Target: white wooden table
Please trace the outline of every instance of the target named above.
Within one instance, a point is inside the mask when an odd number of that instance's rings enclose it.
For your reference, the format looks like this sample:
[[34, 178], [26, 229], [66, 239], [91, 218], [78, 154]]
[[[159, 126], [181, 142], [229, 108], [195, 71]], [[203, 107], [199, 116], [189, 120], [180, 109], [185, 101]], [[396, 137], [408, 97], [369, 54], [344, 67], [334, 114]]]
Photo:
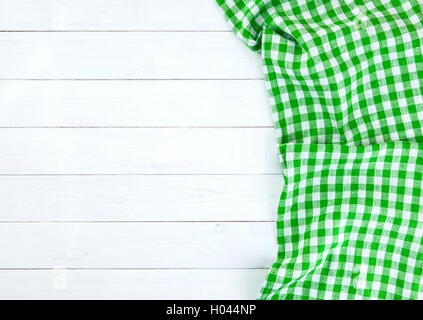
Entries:
[[255, 298], [276, 252], [274, 222], [282, 182], [277, 157], [271, 117], [262, 76], [260, 59], [231, 34], [214, 0], [0, 0], [0, 299], [52, 298], [57, 299], [91, 298], [136, 299], [240, 299]]

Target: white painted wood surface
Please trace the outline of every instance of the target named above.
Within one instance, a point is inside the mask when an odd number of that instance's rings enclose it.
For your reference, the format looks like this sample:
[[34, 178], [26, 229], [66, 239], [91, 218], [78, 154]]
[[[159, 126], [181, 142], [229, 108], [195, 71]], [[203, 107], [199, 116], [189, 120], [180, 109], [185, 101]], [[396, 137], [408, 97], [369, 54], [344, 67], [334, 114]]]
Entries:
[[0, 0], [0, 242], [4, 244], [0, 253], [0, 299], [255, 299], [276, 252], [274, 223], [282, 182], [259, 56], [250, 52], [229, 32], [214, 1], [130, 0]]
[[167, 80], [155, 81], [0, 81], [0, 127], [197, 127], [236, 126], [240, 127], [271, 126], [272, 122], [270, 113], [267, 107], [267, 97], [263, 80], [206, 80], [202, 81], [190, 80], [181, 81]]
[[281, 188], [281, 175], [275, 175], [111, 175], [48, 175], [46, 176], [0, 176], [0, 221], [18, 222], [43, 221], [41, 222], [80, 221], [92, 222], [99, 221], [122, 221], [271, 221], [275, 221], [277, 206]]
[[209, 222], [199, 223], [154, 222], [150, 223], [0, 223], [0, 243], [13, 243], [13, 246], [3, 245], [0, 260], [0, 269], [9, 268], [54, 268], [58, 266], [69, 268], [229, 268], [268, 268], [275, 257], [273, 240], [276, 236], [273, 222], [243, 222], [233, 223], [223, 222], [213, 223]]
[[200, 30], [213, 31], [224, 31], [228, 30], [222, 15], [219, 15], [214, 2], [206, 0], [111, 0], [34, 0], [2, 0], [0, 4], [0, 29], [20, 31], [24, 30], [37, 31], [100, 31], [104, 30], [143, 31], [149, 30], [174, 31], [196, 31]]
[[276, 174], [281, 173], [276, 154], [277, 150], [273, 128], [153, 128], [149, 129], [117, 128], [110, 129], [98, 128], [94, 129], [54, 128], [44, 129], [20, 128], [18, 129], [0, 129], [0, 174]]
[[93, 299], [144, 299], [148, 300], [163, 299], [255, 299], [268, 269], [220, 269], [162, 270], [64, 270], [59, 268], [51, 270], [0, 270], [0, 281], [2, 290], [0, 290], [0, 299], [31, 299], [35, 297], [42, 299]]
[[0, 33], [0, 49], [2, 53], [0, 63], [0, 79], [258, 79], [262, 78], [262, 70], [259, 56], [251, 52], [231, 33], [199, 32], [100, 32], [68, 32], [64, 33], [50, 32], [21, 32], [13, 33]]

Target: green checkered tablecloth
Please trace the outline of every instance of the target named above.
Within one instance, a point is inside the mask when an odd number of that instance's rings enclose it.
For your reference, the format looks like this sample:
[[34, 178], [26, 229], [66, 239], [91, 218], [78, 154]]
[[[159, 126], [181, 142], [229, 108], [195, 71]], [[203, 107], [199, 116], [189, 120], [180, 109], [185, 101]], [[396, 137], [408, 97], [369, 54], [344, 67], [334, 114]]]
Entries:
[[278, 139], [284, 183], [277, 219], [278, 254], [261, 291], [260, 299], [423, 299], [423, 199], [422, 195], [423, 151], [423, 3], [416, 0], [377, 0], [355, 1], [327, 0], [217, 0], [233, 30], [248, 47], [261, 55]]

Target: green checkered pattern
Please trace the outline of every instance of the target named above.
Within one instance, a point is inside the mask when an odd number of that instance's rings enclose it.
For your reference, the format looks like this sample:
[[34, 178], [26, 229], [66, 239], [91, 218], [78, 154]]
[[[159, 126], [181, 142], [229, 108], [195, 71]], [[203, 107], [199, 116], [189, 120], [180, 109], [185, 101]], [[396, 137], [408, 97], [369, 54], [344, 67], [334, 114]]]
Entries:
[[277, 228], [278, 242], [280, 246], [277, 259], [272, 268], [262, 292], [263, 299], [363, 299], [367, 298], [386, 299], [415, 299], [423, 296], [420, 286], [423, 268], [423, 217], [421, 213], [423, 172], [423, 145], [412, 142], [391, 142], [362, 146], [350, 146], [338, 144], [283, 144], [280, 149], [283, 160], [283, 169], [285, 184], [281, 198]]
[[278, 257], [271, 269], [261, 293], [261, 299], [423, 299], [421, 284], [423, 263], [422, 227], [419, 212], [423, 213], [421, 191], [423, 151], [423, 95], [423, 3], [418, 0], [324, 0], [217, 0], [233, 30], [250, 49], [261, 54], [278, 140], [285, 183], [278, 212], [277, 227], [279, 248]]

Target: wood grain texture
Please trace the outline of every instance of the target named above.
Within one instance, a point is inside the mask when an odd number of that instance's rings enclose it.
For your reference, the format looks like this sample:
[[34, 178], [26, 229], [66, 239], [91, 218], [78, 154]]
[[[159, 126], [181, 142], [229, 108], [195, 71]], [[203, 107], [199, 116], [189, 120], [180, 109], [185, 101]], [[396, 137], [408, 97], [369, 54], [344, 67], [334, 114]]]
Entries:
[[0, 174], [277, 174], [281, 172], [277, 156], [276, 139], [273, 129], [265, 128], [222, 128], [214, 129], [206, 128], [184, 129], [134, 129], [0, 129]]
[[230, 33], [185, 33], [151, 32], [115, 33], [106, 32], [98, 33], [77, 32], [63, 33], [34, 33], [20, 32], [18, 33], [0, 33], [0, 79], [240, 79], [263, 78], [260, 59], [259, 55], [252, 53]]
[[241, 80], [184, 81], [157, 81], [0, 81], [0, 127], [155, 127], [178, 127], [189, 126], [193, 127], [228, 126], [272, 126], [271, 113], [263, 80]]
[[0, 258], [0, 269], [27, 268], [55, 268], [59, 266], [69, 268], [264, 268], [269, 267], [275, 257], [275, 228], [274, 223], [265, 222], [209, 223], [168, 223], [4, 223], [0, 224], [0, 242], [11, 244], [3, 246]]
[[5, 0], [0, 2], [0, 30], [37, 30], [41, 31], [98, 30], [117, 30], [121, 31], [142, 30], [185, 30], [192, 31], [199, 30], [222, 31], [228, 30], [223, 17], [220, 13], [214, 1], [182, 0], [95, 0], [86, 1], [82, 0]]
[[282, 184], [270, 112], [264, 86], [260, 57], [247, 49], [228, 29], [214, 1], [173, 0], [0, 0], [0, 166], [0, 243], [4, 244], [0, 254], [0, 299], [255, 299], [276, 253], [274, 218]]
[[267, 272], [267, 269], [233, 269], [227, 270], [223, 269], [185, 270], [68, 270], [59, 269], [55, 270], [0, 270], [0, 280], [1, 286], [0, 299], [32, 299], [36, 297], [40, 299], [137, 299], [153, 300], [158, 299], [191, 299], [195, 300], [204, 299], [210, 300], [221, 299], [256, 299]]
[[185, 175], [167, 176], [143, 175], [139, 176], [0, 176], [0, 222], [11, 221], [162, 221], [275, 221], [282, 182], [282, 177], [278, 175], [257, 176], [253, 175], [242, 176], [238, 175], [230, 176], [211, 175], [199, 176]]

